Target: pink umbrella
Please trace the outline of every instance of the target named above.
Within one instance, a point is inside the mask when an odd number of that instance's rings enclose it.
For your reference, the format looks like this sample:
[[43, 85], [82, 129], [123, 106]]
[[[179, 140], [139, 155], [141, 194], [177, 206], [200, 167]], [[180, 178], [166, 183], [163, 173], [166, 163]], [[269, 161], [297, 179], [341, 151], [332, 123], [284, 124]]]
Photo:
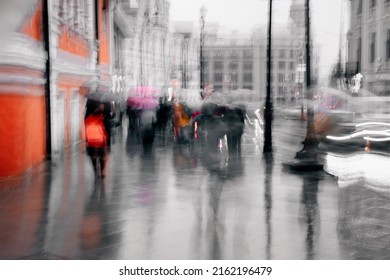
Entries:
[[129, 97], [127, 100], [127, 106], [134, 109], [156, 109], [159, 105], [157, 100], [153, 98], [143, 97]]
[[139, 97], [129, 97], [127, 100], [127, 106], [133, 109], [137, 108], [138, 106], [138, 101]]
[[156, 109], [159, 105], [156, 99], [152, 98], [148, 98], [144, 97], [145, 98], [140, 98], [139, 103], [140, 107], [143, 109]]
[[136, 97], [143, 97], [154, 98], [158, 98], [158, 97], [160, 93], [158, 89], [154, 87], [150, 86], [134, 86], [130, 91], [130, 95]]

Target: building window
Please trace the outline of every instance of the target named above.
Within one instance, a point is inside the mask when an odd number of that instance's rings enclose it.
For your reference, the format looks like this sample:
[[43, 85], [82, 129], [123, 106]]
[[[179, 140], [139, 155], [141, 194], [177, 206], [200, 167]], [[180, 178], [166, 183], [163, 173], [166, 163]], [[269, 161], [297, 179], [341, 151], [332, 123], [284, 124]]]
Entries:
[[64, 0], [59, 0], [59, 4], [58, 2], [59, 8], [59, 18], [62, 23], [65, 23], [66, 21], [66, 1]]
[[238, 81], [238, 73], [234, 73], [232, 74], [231, 75], [231, 82], [233, 83], [237, 83]]
[[385, 0], [385, 5], [384, 9], [385, 7], [384, 15], [388, 17], [390, 16], [390, 0]]
[[283, 49], [279, 50], [279, 56], [280, 58], [284, 58], [285, 56], [285, 51], [286, 50]]
[[214, 64], [214, 69], [217, 70], [222, 70], [223, 68], [223, 62], [221, 61], [215, 61]]
[[278, 67], [280, 70], [284, 70], [285, 68], [285, 61], [280, 61], [279, 60]]
[[[388, 29], [387, 32], [386, 48], [386, 59], [389, 60], [390, 60], [390, 29]], [[389, 1], [390, 3], [390, 0]]]
[[374, 31], [371, 35], [370, 50], [370, 62], [374, 62], [375, 58], [375, 46], [376, 34]]
[[236, 61], [231, 61], [229, 65], [230, 70], [237, 70], [238, 68], [238, 62]]
[[215, 73], [214, 76], [214, 82], [217, 83], [222, 83], [222, 74], [220, 73]]
[[290, 58], [294, 58], [294, 50], [290, 50]]
[[250, 61], [244, 61], [244, 70], [252, 70], [252, 62]]
[[284, 82], [284, 75], [283, 74], [279, 74], [278, 77], [278, 81], [280, 82]]
[[358, 3], [357, 14], [361, 14], [362, 12], [362, 0], [358, 0]]
[[290, 70], [294, 70], [295, 66], [295, 63], [291, 61], [289, 64], [290, 65], [289, 68]]
[[251, 73], [248, 73], [244, 74], [244, 82], [249, 83], [253, 82], [252, 81], [252, 74]]
[[376, 6], [376, 0], [370, 0], [370, 4], [368, 5], [370, 5], [369, 14], [369, 19], [373, 19], [375, 18]]
[[357, 50], [357, 61], [360, 62], [361, 60], [361, 47], [362, 41], [360, 37], [358, 40], [357, 47], [358, 45]]

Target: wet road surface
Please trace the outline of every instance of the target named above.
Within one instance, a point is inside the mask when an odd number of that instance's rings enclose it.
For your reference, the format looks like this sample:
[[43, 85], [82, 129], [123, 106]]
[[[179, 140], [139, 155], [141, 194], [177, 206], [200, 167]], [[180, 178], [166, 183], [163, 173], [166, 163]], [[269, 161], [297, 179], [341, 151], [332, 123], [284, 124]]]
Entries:
[[[337, 177], [325, 173], [305, 174], [294, 174], [282, 169], [282, 163], [293, 159], [304, 138], [305, 124], [299, 121], [276, 119], [274, 126], [274, 158], [271, 162], [262, 158], [262, 144], [255, 140], [253, 128], [247, 126], [242, 142], [242, 156], [229, 157], [224, 149], [219, 153], [208, 151], [199, 141], [193, 145], [178, 145], [163, 141], [158, 135], [151, 155], [145, 155], [139, 145], [127, 133], [126, 125], [116, 133], [110, 157], [108, 176], [102, 180], [95, 180], [90, 162], [81, 145], [76, 151], [68, 151], [63, 160], [54, 164], [47, 163], [33, 169], [22, 176], [0, 181], [0, 259], [238, 259], [390, 259], [390, 253], [390, 205], [385, 179], [381, 180], [374, 179], [367, 181], [365, 174], [357, 176], [350, 168], [351, 157], [322, 155], [321, 159], [325, 164], [325, 169]], [[384, 163], [389, 161], [386, 155], [380, 157]]]

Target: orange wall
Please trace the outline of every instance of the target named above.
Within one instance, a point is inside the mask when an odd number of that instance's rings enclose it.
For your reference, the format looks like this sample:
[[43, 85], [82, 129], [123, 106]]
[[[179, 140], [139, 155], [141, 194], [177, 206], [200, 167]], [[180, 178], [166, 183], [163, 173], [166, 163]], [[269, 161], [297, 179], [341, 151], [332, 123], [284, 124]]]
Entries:
[[69, 30], [70, 29], [66, 26], [62, 26], [60, 34], [58, 36], [58, 48], [69, 52], [83, 57], [87, 57], [88, 55], [88, 44], [86, 39]]
[[[1, 106], [0, 115], [0, 177], [5, 177], [17, 175], [25, 171], [45, 159], [46, 128], [44, 88], [40, 86], [17, 84], [10, 82], [10, 84], [4, 84], [0, 93], [0, 102]], [[34, 40], [42, 40], [42, 1], [37, 1], [33, 14], [27, 14], [19, 32], [23, 33]], [[26, 67], [0, 65], [0, 73], [14, 75], [22, 77], [41, 78], [43, 74], [39, 71], [33, 70]], [[21, 94], [17, 94], [19, 86], [21, 91], [26, 88], [37, 93], [39, 95]], [[13, 88], [12, 93], [7, 91], [7, 87]]]
[[45, 118], [45, 103], [44, 96], [27, 96], [3, 93], [0, 94], [0, 103], [2, 108], [0, 111], [0, 167], [0, 177], [13, 176], [21, 173], [44, 159], [45, 155], [45, 131], [46, 127]]
[[43, 2], [39, 1], [36, 5], [34, 13], [31, 17], [27, 17], [25, 20], [24, 24], [22, 26], [21, 32], [37, 40], [42, 40], [42, 28], [41, 30], [42, 22], [42, 3]]

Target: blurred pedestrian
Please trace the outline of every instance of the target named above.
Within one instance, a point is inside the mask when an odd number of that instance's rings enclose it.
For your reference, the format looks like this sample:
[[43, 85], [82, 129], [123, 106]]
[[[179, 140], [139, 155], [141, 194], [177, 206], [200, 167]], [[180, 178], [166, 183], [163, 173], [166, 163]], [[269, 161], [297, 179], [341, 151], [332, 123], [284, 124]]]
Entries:
[[174, 138], [177, 143], [182, 144], [187, 143], [189, 140], [190, 125], [191, 115], [192, 114], [186, 104], [181, 103], [176, 100], [175, 99], [172, 106], [173, 114]]
[[227, 125], [227, 136], [228, 150], [230, 155], [241, 155], [241, 139], [244, 131], [245, 123], [245, 108], [237, 106], [236, 107], [227, 109], [223, 117]]
[[150, 153], [151, 151], [155, 136], [155, 127], [157, 119], [156, 116], [156, 110], [154, 109], [146, 109], [142, 111], [140, 118], [142, 141], [143, 148], [145, 153]]
[[159, 102], [159, 108], [157, 112], [157, 126], [160, 130], [163, 136], [165, 136], [165, 134], [168, 122], [171, 118], [172, 112], [172, 104], [166, 100], [163, 99], [165, 98], [160, 97]]
[[111, 142], [111, 120], [114, 116], [114, 112], [112, 110], [111, 102], [104, 102], [92, 99], [88, 99], [86, 104], [85, 125], [86, 144], [87, 152], [91, 159], [95, 175], [95, 176], [103, 178], [106, 176], [106, 170]]
[[133, 97], [129, 97], [127, 101], [127, 104], [126, 109], [129, 120], [129, 125], [128, 129], [130, 133], [135, 133], [138, 131], [139, 127], [139, 120], [141, 109], [137, 101], [137, 98]]

